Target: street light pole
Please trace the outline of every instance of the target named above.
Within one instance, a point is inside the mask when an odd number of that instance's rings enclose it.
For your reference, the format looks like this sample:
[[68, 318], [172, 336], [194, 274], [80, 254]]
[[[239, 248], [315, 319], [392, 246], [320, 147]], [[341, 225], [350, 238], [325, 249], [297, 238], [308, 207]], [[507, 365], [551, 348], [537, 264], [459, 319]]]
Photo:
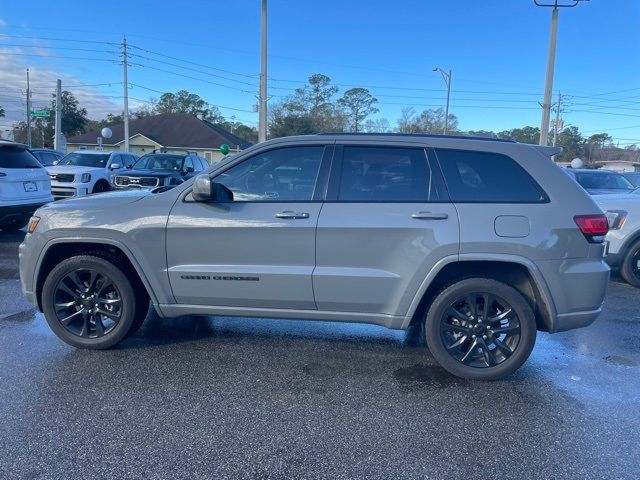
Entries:
[[129, 144], [129, 119], [128, 96], [128, 70], [127, 47], [126, 38], [127, 37], [123, 36], [122, 46], [123, 64], [123, 83], [124, 91], [123, 89], [124, 107], [124, 151], [129, 152], [130, 145]]
[[260, 78], [259, 101], [259, 124], [258, 141], [262, 142], [266, 141], [267, 107], [267, 0], [262, 0], [261, 31], [261, 69]]
[[30, 148], [32, 141], [31, 134], [31, 94], [30, 87], [29, 70], [27, 67], [26, 72], [27, 88], [26, 93], [27, 99], [26, 103], [27, 107], [27, 144]]
[[561, 3], [561, 0], [551, 0], [551, 3], [545, 3], [541, 0], [534, 0], [535, 6], [546, 7], [553, 7], [551, 23], [551, 28], [547, 66], [544, 96], [542, 107], [542, 113], [539, 144], [544, 146], [548, 145], [549, 128], [553, 85], [558, 22], [558, 7], [575, 7], [582, 1], [590, 1], [588, 0], [567, 0], [572, 3]]
[[447, 87], [447, 93], [445, 110], [445, 114], [443, 134], [446, 135], [448, 132], [448, 120], [449, 110], [450, 96], [451, 86], [452, 70], [445, 71], [439, 67], [435, 67], [432, 71], [437, 71], [441, 73]]

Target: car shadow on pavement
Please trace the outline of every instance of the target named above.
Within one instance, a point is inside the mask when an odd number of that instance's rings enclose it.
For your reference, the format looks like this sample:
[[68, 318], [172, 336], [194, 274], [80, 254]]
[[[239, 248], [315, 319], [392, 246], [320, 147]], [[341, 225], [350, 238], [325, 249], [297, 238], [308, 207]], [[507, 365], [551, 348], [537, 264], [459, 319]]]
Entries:
[[282, 319], [238, 317], [188, 316], [167, 319], [159, 317], [151, 308], [140, 331], [118, 346], [119, 349], [132, 349], [201, 341], [212, 338], [219, 340], [236, 340], [244, 338], [257, 341], [267, 339], [310, 340], [326, 342], [390, 345], [416, 347], [425, 345], [421, 338], [421, 328], [412, 328], [406, 331], [392, 330], [379, 326], [367, 324]]

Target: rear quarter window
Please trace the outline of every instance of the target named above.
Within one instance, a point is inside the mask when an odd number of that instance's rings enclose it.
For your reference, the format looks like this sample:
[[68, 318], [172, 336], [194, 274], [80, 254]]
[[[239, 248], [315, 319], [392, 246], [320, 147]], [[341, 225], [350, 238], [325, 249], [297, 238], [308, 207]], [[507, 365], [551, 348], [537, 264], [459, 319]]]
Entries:
[[513, 159], [505, 155], [487, 152], [445, 149], [436, 149], [435, 153], [440, 163], [451, 198], [453, 202], [478, 203], [540, 203], [547, 202], [548, 198], [542, 189], [524, 169]]
[[2, 146], [0, 149], [0, 168], [42, 168], [42, 166], [34, 155], [26, 149], [22, 147], [12, 146]]

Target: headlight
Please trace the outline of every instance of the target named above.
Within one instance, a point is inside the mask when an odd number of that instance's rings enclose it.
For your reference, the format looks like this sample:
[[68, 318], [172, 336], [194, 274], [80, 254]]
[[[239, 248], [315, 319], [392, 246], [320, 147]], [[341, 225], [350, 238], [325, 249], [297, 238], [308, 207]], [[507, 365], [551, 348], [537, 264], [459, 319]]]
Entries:
[[604, 213], [607, 218], [609, 226], [609, 230], [617, 230], [621, 229], [624, 224], [627, 215], [627, 211], [619, 210], [609, 210]]
[[81, 183], [87, 183], [91, 181], [91, 174], [87, 173], [83, 173], [81, 177]]

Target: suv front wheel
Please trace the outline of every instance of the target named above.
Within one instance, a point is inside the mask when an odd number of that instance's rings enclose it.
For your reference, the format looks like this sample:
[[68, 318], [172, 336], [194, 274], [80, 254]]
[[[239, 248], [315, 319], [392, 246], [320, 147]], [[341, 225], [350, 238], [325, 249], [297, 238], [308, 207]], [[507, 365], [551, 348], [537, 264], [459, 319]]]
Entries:
[[112, 347], [127, 337], [130, 331], [139, 325], [135, 318], [141, 313], [133, 286], [119, 265], [104, 258], [91, 255], [81, 255], [64, 260], [53, 269], [44, 282], [42, 294], [42, 308], [48, 323], [56, 335], [65, 342], [78, 348], [95, 349], [104, 349]]
[[527, 300], [515, 289], [501, 282], [486, 278], [469, 278], [457, 282], [444, 289], [435, 299], [430, 307], [425, 320], [425, 332], [427, 345], [437, 362], [450, 373], [463, 378], [481, 380], [494, 380], [510, 374], [520, 367], [528, 358], [533, 348], [536, 337], [536, 325], [533, 312]]

